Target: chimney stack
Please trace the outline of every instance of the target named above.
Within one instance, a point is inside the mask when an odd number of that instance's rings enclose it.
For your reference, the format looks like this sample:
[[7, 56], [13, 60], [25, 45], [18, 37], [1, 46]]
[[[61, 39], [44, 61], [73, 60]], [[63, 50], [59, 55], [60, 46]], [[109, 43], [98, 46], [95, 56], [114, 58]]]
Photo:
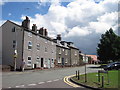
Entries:
[[73, 42], [68, 42], [66, 43], [70, 46], [74, 46]]
[[22, 26], [25, 28], [30, 29], [30, 21], [28, 17], [26, 15], [26, 19], [22, 22]]
[[57, 36], [57, 40], [60, 40], [61, 42], [61, 34], [58, 34]]
[[39, 34], [43, 35], [43, 27], [39, 29]]
[[45, 30], [45, 36], [49, 36], [48, 35], [47, 29], [43, 29]]
[[47, 36], [48, 34], [47, 29], [45, 29], [42, 27], [41, 29], [40, 27], [39, 34], [40, 34], [44, 36]]
[[36, 24], [33, 24], [32, 29], [32, 31], [37, 32], [37, 28]]

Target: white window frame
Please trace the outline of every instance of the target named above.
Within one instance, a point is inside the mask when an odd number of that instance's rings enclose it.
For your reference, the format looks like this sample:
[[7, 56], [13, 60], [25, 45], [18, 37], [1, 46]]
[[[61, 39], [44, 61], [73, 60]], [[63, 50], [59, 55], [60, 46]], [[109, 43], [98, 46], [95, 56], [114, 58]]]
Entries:
[[58, 63], [61, 63], [61, 57], [58, 58]]
[[65, 63], [68, 63], [68, 59], [66, 57]]
[[65, 53], [65, 55], [68, 55], [68, 50], [66, 48]]
[[59, 48], [59, 54], [61, 54], [61, 48]]
[[[37, 51], [41, 50], [40, 49], [40, 44], [39, 43], [35, 46], [37, 46]], [[38, 46], [39, 46], [39, 47], [38, 48]]]
[[36, 61], [39, 62], [40, 62], [40, 58], [41, 57], [37, 56]]
[[[29, 55], [27, 58], [27, 62], [27, 66], [32, 66], [32, 61], [32, 57], [30, 56]], [[29, 57], [31, 58], [31, 60], [28, 60], [28, 58]], [[31, 62], [31, 64], [28, 63], [29, 62]]]
[[[28, 46], [27, 46], [29, 51], [30, 50], [32, 49], [32, 47], [32, 43], [33, 42], [29, 41], [28, 41]], [[29, 42], [31, 43], [31, 45], [29, 45]], [[31, 47], [31, 49], [29, 49], [29, 46]]]
[[45, 47], [45, 53], [49, 52], [48, 51], [47, 47]]
[[77, 55], [77, 51], [75, 51], [75, 57]]

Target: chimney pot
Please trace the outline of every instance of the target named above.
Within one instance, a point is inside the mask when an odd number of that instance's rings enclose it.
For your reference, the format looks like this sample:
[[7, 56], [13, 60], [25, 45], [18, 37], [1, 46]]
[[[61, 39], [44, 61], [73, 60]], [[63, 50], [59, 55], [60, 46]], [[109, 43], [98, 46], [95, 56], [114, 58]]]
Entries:
[[37, 32], [37, 28], [36, 24], [33, 24], [32, 29], [32, 31]]
[[58, 34], [57, 36], [57, 40], [60, 40], [61, 42], [61, 34]]
[[22, 26], [28, 29], [30, 29], [30, 21], [28, 17], [26, 15], [26, 19], [24, 21], [23, 19]]

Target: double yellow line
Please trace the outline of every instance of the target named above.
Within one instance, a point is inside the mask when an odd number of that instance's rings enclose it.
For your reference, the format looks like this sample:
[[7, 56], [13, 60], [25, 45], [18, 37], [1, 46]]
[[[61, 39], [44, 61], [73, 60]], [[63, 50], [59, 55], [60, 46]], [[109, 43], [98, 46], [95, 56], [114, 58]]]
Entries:
[[73, 87], [76, 88], [81, 87], [69, 81], [69, 77], [70, 78], [74, 76], [76, 75], [70, 75], [72, 76], [68, 76], [64, 77], [64, 82]]

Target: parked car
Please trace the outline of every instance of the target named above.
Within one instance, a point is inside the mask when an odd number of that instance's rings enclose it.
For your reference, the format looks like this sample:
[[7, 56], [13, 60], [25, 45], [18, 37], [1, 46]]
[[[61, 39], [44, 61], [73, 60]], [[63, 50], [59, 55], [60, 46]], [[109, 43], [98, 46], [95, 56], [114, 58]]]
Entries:
[[110, 63], [104, 67], [104, 70], [120, 70], [120, 62], [114, 62]]

